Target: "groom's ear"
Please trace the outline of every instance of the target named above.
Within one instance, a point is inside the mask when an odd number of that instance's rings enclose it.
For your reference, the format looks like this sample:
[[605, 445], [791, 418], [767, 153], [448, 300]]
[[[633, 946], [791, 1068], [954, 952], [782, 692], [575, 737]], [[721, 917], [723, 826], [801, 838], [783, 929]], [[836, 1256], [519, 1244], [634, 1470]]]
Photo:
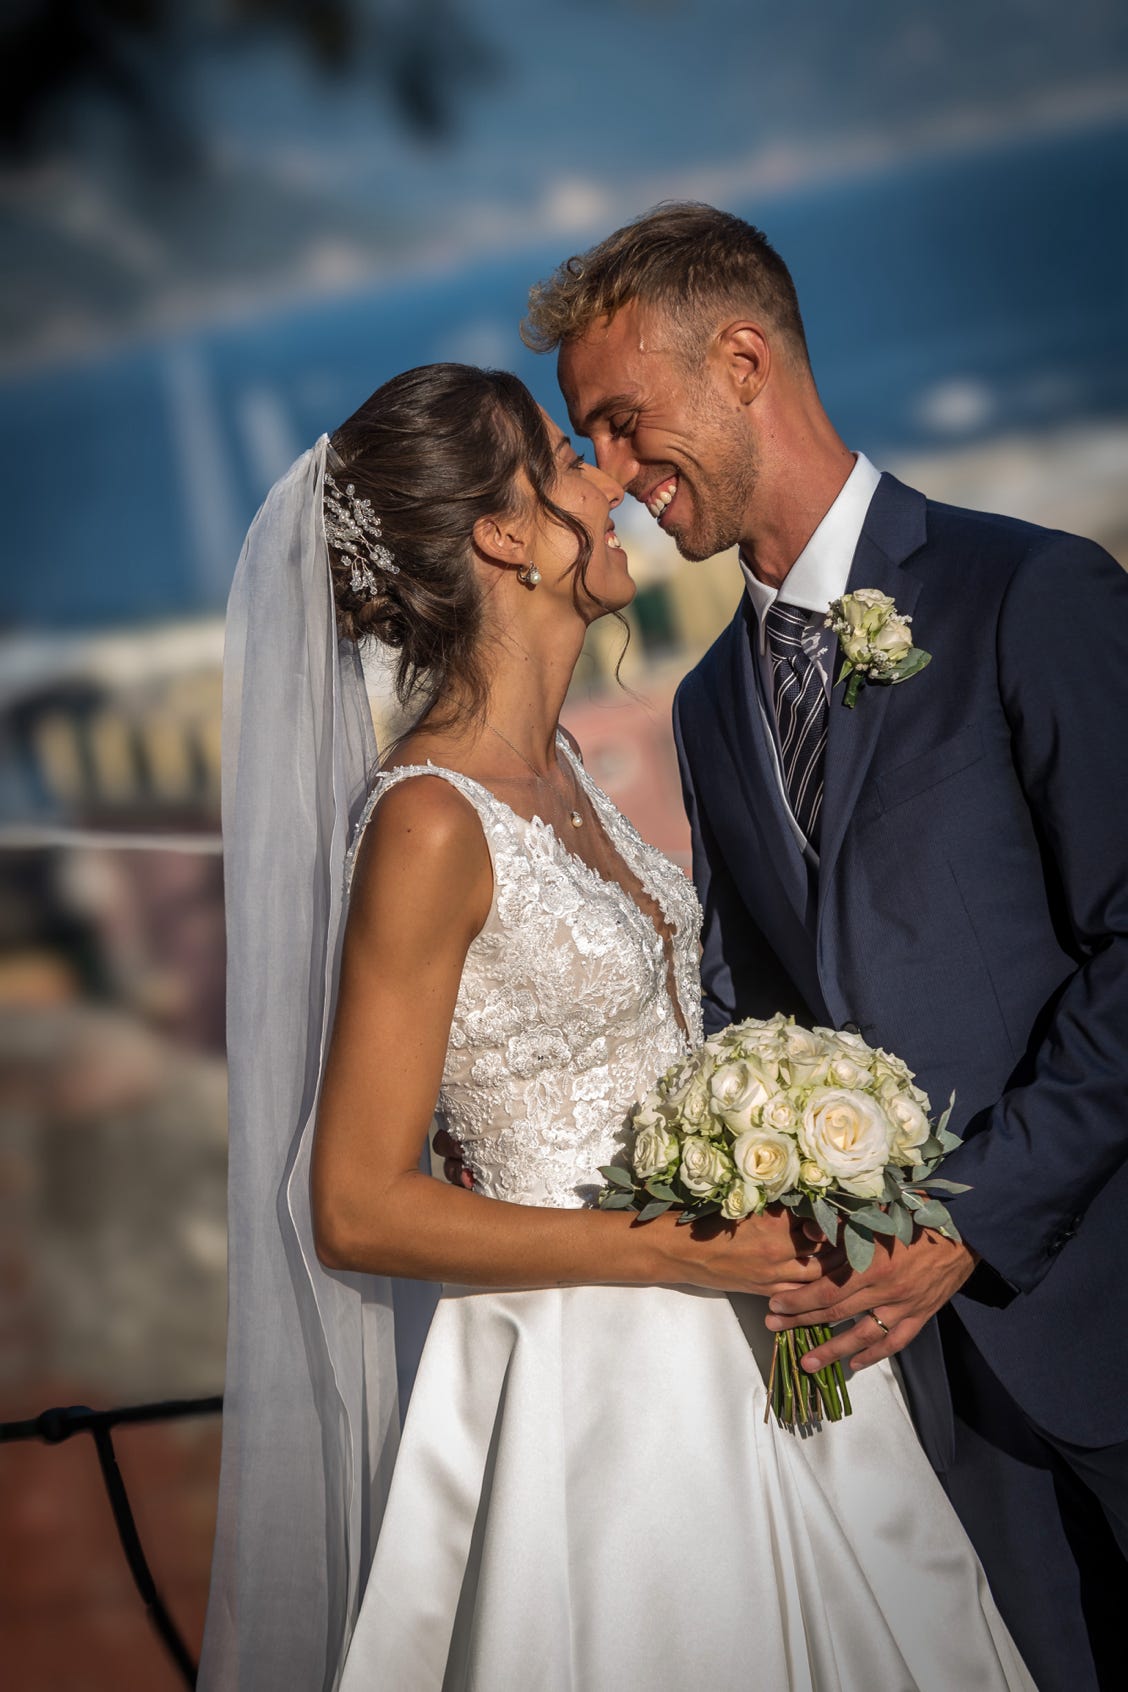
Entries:
[[716, 334], [710, 352], [710, 359], [722, 381], [741, 405], [750, 405], [757, 399], [767, 382], [772, 362], [771, 346], [767, 335], [759, 324], [746, 320], [737, 320], [724, 325]]
[[474, 524], [472, 535], [475, 550], [484, 561], [506, 568], [527, 564], [531, 558], [532, 524], [518, 513], [479, 518]]

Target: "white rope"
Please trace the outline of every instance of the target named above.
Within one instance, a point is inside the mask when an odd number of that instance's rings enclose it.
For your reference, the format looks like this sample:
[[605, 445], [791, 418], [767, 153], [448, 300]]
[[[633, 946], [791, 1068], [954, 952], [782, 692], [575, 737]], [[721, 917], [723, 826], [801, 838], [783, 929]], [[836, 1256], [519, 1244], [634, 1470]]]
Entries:
[[219, 856], [223, 850], [219, 832], [203, 834], [163, 834], [121, 833], [32, 824], [0, 825], [0, 850], [17, 850], [22, 851], [63, 847], [77, 849], [98, 848], [107, 850], [150, 851]]

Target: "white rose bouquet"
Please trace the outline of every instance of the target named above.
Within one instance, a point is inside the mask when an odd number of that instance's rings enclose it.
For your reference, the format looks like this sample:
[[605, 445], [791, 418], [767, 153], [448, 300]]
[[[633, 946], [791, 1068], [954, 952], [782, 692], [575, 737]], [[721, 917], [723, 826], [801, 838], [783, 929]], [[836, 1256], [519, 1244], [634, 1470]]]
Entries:
[[[832, 1244], [840, 1240], [855, 1271], [869, 1267], [879, 1233], [910, 1244], [916, 1228], [931, 1228], [956, 1241], [958, 1233], [940, 1194], [967, 1191], [965, 1186], [936, 1176], [937, 1165], [960, 1140], [946, 1129], [952, 1103], [933, 1126], [929, 1101], [902, 1060], [850, 1033], [804, 1028], [780, 1014], [767, 1021], [751, 1019], [732, 1025], [666, 1071], [631, 1114], [630, 1166], [601, 1168], [606, 1183], [598, 1202], [605, 1209], [638, 1209], [641, 1222], [680, 1206], [679, 1225], [717, 1216], [734, 1224], [774, 1203], [817, 1225]], [[777, 1334], [768, 1401], [781, 1426], [807, 1432], [850, 1413], [851, 1407], [840, 1363], [808, 1376], [799, 1366], [803, 1355], [830, 1336], [828, 1327], [799, 1327]]]
[[843, 663], [835, 684], [846, 682], [844, 703], [853, 709], [862, 682], [890, 684], [902, 681], [917, 673], [930, 662], [930, 654], [914, 645], [910, 627], [912, 618], [897, 611], [893, 598], [876, 589], [860, 588], [832, 601], [824, 622], [837, 635]]

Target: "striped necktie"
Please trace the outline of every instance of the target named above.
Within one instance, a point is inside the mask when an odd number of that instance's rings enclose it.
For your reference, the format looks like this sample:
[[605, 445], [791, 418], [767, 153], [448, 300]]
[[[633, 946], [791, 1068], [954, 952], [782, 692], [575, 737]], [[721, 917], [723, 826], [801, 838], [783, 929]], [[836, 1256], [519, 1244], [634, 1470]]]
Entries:
[[809, 631], [809, 615], [801, 609], [775, 602], [766, 613], [765, 624], [782, 771], [787, 794], [794, 817], [807, 840], [817, 849], [829, 711], [823, 676], [813, 654], [804, 650], [803, 642]]

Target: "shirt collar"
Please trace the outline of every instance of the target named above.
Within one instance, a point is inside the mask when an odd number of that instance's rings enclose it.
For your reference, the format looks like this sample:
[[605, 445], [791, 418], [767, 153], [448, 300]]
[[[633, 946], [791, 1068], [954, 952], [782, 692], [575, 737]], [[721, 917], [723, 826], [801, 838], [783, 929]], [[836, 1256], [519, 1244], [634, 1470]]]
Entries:
[[852, 562], [872, 498], [880, 480], [880, 473], [863, 454], [857, 453], [854, 467], [839, 493], [789, 571], [778, 590], [758, 580], [741, 554], [740, 564], [749, 598], [756, 614], [762, 645], [764, 638], [764, 617], [775, 600], [809, 611], [826, 611], [832, 601], [845, 592]]

